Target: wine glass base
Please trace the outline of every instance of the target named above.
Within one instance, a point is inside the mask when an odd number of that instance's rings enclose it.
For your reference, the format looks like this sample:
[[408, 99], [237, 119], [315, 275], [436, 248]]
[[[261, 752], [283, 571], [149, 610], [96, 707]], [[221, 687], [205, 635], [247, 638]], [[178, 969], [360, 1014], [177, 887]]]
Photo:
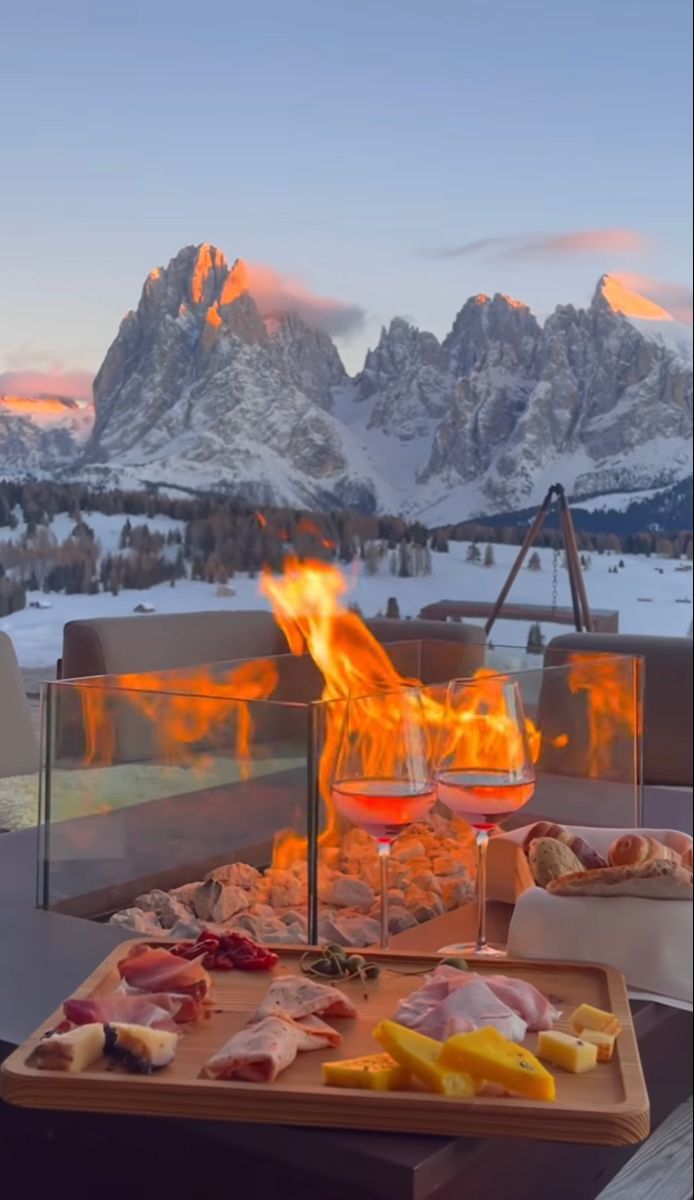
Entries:
[[478, 948], [476, 944], [472, 942], [466, 943], [457, 943], [449, 944], [440, 948], [437, 953], [452, 956], [458, 955], [462, 957], [475, 957], [490, 960], [503, 959], [507, 957], [507, 951], [503, 948], [492, 945], [488, 943], [482, 948]]

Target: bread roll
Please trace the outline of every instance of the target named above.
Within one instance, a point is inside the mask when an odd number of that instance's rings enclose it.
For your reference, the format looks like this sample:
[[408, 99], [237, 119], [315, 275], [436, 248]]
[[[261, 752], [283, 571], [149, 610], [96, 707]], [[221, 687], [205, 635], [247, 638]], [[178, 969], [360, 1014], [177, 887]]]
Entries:
[[608, 864], [604, 857], [589, 843], [582, 838], [574, 835], [568, 843], [568, 845], [580, 862], [582, 867], [587, 870], [605, 868]]
[[655, 860], [668, 861], [679, 863], [681, 858], [678, 853], [649, 836], [632, 834], [622, 836], [614, 842], [609, 851], [609, 863], [614, 866], [630, 866]]
[[692, 874], [673, 861], [651, 860], [634, 866], [614, 866], [598, 870], [575, 873], [550, 882], [546, 890], [553, 895], [572, 897], [607, 897], [614, 896], [657, 899], [692, 900]]
[[683, 867], [691, 871], [693, 867], [693, 848], [691, 844], [681, 857], [681, 863]]
[[567, 844], [556, 839], [548, 837], [536, 839], [530, 845], [528, 859], [531, 871], [536, 883], [541, 887], [547, 887], [550, 881], [557, 879], [565, 875], [581, 870], [581, 862]]
[[546, 821], [537, 822], [528, 832], [523, 843], [523, 850], [527, 855], [533, 841], [542, 838], [550, 838], [561, 842], [568, 843], [572, 835], [567, 832], [562, 826]]

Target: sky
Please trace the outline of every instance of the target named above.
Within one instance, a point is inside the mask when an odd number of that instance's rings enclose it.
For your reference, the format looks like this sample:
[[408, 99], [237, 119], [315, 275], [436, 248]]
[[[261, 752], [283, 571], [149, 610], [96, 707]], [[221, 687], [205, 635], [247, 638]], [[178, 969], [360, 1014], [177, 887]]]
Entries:
[[325, 311], [349, 369], [357, 370], [383, 324], [398, 314], [442, 336], [469, 294], [502, 291], [522, 299], [542, 318], [559, 302], [587, 303], [603, 271], [635, 275], [679, 312], [691, 305], [691, 24], [689, 0], [341, 0], [117, 0], [0, 0], [0, 143], [3, 149], [0, 206], [0, 376], [81, 379], [98, 368], [126, 310], [136, 305], [146, 274], [189, 243], [211, 242]]

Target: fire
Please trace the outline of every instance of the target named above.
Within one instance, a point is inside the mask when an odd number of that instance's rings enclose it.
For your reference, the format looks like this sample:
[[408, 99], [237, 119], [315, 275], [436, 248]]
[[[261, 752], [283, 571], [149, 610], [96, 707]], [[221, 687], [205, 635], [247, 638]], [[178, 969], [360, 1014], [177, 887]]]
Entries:
[[277, 686], [278, 672], [272, 659], [259, 659], [242, 665], [222, 675], [202, 666], [193, 672], [187, 670], [124, 674], [109, 678], [106, 685], [99, 679], [81, 681], [81, 700], [86, 741], [85, 758], [88, 765], [105, 766], [114, 762], [117, 741], [116, 726], [120, 698], [146, 718], [152, 728], [159, 753], [167, 764], [185, 764], [191, 760], [191, 748], [217, 735], [223, 735], [232, 717], [236, 720], [235, 748], [242, 778], [248, 778], [251, 758], [252, 719], [247, 702], [269, 697]]
[[[420, 680], [404, 678], [399, 674], [382, 644], [377, 641], [357, 614], [341, 606], [348, 585], [338, 567], [314, 561], [306, 563], [287, 558], [283, 575], [275, 576], [266, 571], [261, 581], [261, 592], [270, 599], [276, 619], [284, 633], [292, 653], [301, 654], [307, 650], [324, 677], [322, 701], [344, 701], [358, 697], [360, 752], [366, 776], [386, 778], [395, 774], [394, 765], [399, 751], [398, 738], [407, 711], [412, 711], [410, 688], [421, 686]], [[524, 746], [506, 713], [499, 675], [484, 669], [474, 677], [483, 685], [468, 691], [469, 707], [462, 706], [455, 723], [450, 721], [444, 689], [424, 689], [421, 694], [421, 717], [427, 739], [437, 741], [437, 753], [444, 754], [465, 738], [478, 763], [517, 765]], [[327, 706], [324, 743], [319, 766], [319, 785], [328, 821], [318, 840], [321, 846], [334, 845], [338, 835], [338, 817], [331, 798], [331, 779], [342, 733], [345, 714], [344, 703]], [[288, 830], [277, 838], [273, 855], [273, 867], [287, 867], [305, 853], [305, 840]], [[532, 723], [528, 725], [533, 756], [539, 756], [541, 735]]]
[[326, 538], [321, 529], [312, 521], [307, 518], [302, 518], [298, 523], [296, 528], [298, 533], [304, 534], [315, 537], [325, 549], [331, 550], [335, 549], [335, 543], [333, 540]]
[[[348, 584], [339, 567], [315, 560], [303, 562], [288, 554], [280, 576], [264, 571], [259, 590], [271, 603], [275, 618], [294, 655], [309, 654], [323, 677], [320, 718], [324, 723], [321, 753], [316, 773], [327, 822], [318, 842], [324, 848], [339, 844], [340, 820], [331, 797], [332, 778], [343, 736], [347, 700], [358, 701], [358, 748], [365, 777], [392, 778], [402, 743], [403, 718], [416, 710], [424, 736], [440, 761], [456, 750], [479, 766], [513, 769], [525, 764], [526, 744], [535, 763], [541, 758], [542, 732], [527, 718], [525, 739], [509, 717], [503, 688], [504, 677], [486, 668], [475, 673], [470, 689], [463, 689], [452, 720], [445, 685], [424, 688], [419, 680], [401, 676], [386, 650], [355, 613], [343, 606]], [[117, 753], [118, 695], [149, 721], [160, 754], [166, 763], [186, 763], [211, 736], [219, 744], [231, 744], [230, 722], [233, 718], [235, 750], [243, 778], [248, 778], [253, 730], [249, 701], [271, 698], [280, 680], [274, 659], [262, 658], [223, 672], [221, 667], [119, 675], [113, 680], [86, 680], [80, 684], [88, 764], [109, 765]], [[610, 656], [578, 654], [569, 659], [569, 688], [575, 694], [586, 693], [590, 777], [603, 777], [609, 767], [615, 736], [621, 729], [633, 735], [641, 716], [635, 710], [632, 665]], [[280, 869], [306, 857], [306, 840], [290, 830], [276, 836], [272, 864]], [[569, 734], [561, 733], [551, 741], [557, 749], [569, 746]], [[260, 527], [264, 525], [263, 513], [256, 514]], [[419, 704], [414, 703], [413, 689], [418, 689]]]
[[633, 741], [635, 734], [641, 730], [642, 714], [638, 700], [639, 692], [635, 685], [634, 672], [639, 669], [632, 661], [599, 654], [580, 653], [569, 656], [568, 687], [573, 694], [583, 692], [585, 696], [588, 727], [588, 755], [587, 772], [590, 778], [605, 778], [609, 776], [620, 737]]

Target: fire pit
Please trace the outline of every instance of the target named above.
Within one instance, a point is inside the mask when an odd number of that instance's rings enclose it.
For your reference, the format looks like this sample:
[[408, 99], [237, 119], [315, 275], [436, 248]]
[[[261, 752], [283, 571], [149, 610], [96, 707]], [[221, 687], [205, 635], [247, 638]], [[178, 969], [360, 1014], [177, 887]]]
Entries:
[[[76, 915], [105, 918], [138, 932], [194, 936], [203, 924], [243, 930], [266, 942], [329, 941], [365, 946], [378, 940], [378, 861], [373, 839], [336, 814], [330, 795], [330, 774], [347, 696], [372, 694], [422, 678], [423, 643], [379, 645], [357, 615], [340, 607], [341, 574], [325, 564], [289, 564], [285, 575], [263, 581], [293, 654], [182, 670], [58, 682], [47, 686], [44, 708], [39, 904]], [[538, 775], [534, 812], [575, 820], [589, 801], [595, 810], [585, 823], [612, 824], [635, 820], [639, 799], [639, 675], [633, 659], [579, 655], [560, 665], [520, 673]], [[391, 933], [403, 930], [467, 902], [474, 888], [472, 830], [440, 807], [402, 835], [394, 846], [389, 883]], [[440, 722], [446, 681], [442, 655], [440, 678], [425, 678], [428, 720]]]

